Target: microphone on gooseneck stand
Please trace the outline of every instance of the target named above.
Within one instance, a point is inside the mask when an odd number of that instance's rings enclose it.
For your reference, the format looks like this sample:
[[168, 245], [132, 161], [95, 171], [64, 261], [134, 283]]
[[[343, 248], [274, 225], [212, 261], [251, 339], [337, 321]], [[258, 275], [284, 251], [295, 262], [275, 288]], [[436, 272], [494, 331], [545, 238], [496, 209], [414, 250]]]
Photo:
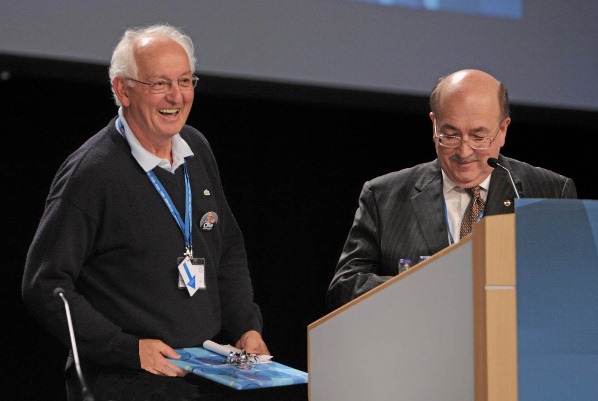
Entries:
[[70, 337], [70, 340], [74, 358], [76, 369], [77, 374], [81, 387], [81, 395], [83, 401], [94, 401], [94, 398], [87, 386], [82, 373], [80, 365], [78, 351], [77, 349], [72, 321], [69, 304], [64, 295], [64, 289], [57, 287], [54, 291], [54, 295], [58, 296], [62, 299], [64, 303]]
[[489, 166], [494, 168], [499, 167], [503, 169], [507, 172], [508, 175], [513, 188], [515, 192], [517, 198], [521, 198], [518, 191], [516, 187], [510, 171], [505, 167], [498, 162], [498, 159], [494, 158], [487, 158], [487, 163]]

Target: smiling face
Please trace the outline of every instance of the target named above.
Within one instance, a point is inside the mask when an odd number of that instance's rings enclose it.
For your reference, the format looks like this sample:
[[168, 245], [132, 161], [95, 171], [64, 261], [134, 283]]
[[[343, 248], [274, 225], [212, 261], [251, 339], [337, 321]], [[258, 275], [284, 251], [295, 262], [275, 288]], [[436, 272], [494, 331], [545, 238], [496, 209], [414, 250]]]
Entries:
[[192, 71], [187, 54], [183, 48], [171, 39], [155, 36], [150, 36], [141, 39], [134, 50], [138, 73], [136, 77], [130, 77], [148, 83], [163, 81], [172, 82], [172, 87], [165, 93], [151, 93], [150, 86], [129, 80], [124, 77], [117, 77], [114, 81], [115, 92], [122, 104], [124, 116], [131, 129], [142, 145], [151, 152], [155, 153], [154, 149], [169, 145], [172, 137], [180, 132], [186, 121], [190, 112], [194, 97], [194, 92], [193, 88], [181, 92], [177, 82], [180, 78], [192, 78]]
[[[436, 109], [436, 115], [430, 112], [430, 117], [433, 123], [433, 138], [440, 163], [442, 169], [453, 182], [463, 188], [470, 188], [480, 184], [494, 170], [487, 165], [487, 159], [492, 157], [497, 158], [501, 147], [504, 145], [507, 129], [511, 118], [502, 118], [498, 94], [499, 84], [493, 77], [480, 71], [469, 70], [456, 73], [448, 77], [442, 83]], [[474, 150], [465, 142], [474, 136], [494, 138], [488, 149], [480, 150]], [[441, 134], [458, 136], [462, 139], [461, 144], [456, 148], [441, 147], [435, 134]]]

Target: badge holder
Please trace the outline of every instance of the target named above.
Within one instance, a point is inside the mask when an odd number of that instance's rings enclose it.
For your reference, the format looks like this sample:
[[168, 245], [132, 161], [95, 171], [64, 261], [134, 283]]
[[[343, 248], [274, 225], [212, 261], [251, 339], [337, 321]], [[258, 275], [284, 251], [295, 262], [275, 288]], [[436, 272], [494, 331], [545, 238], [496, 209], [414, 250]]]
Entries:
[[178, 258], [178, 269], [179, 273], [178, 286], [180, 289], [186, 288], [192, 297], [198, 289], [204, 290], [206, 289], [205, 276], [205, 258], [190, 258], [187, 256]]

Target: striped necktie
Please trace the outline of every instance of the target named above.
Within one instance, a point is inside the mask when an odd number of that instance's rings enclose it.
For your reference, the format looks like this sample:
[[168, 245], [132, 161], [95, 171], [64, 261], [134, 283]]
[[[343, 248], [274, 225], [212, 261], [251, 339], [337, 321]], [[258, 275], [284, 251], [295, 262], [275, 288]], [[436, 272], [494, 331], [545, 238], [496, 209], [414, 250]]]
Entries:
[[462, 221], [460, 232], [460, 239], [467, 235], [471, 232], [473, 223], [477, 221], [478, 217], [484, 208], [484, 200], [480, 196], [480, 186], [476, 186], [476, 187], [464, 189], [473, 197], [469, 204], [464, 214]]

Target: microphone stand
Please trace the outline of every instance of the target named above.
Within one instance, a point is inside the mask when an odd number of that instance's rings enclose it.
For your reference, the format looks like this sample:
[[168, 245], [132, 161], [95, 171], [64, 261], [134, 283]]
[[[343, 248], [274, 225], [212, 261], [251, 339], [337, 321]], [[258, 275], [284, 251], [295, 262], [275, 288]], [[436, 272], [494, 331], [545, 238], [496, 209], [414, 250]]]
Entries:
[[509, 178], [513, 189], [514, 189], [516, 197], [519, 199], [520, 197], [519, 193], [513, 179], [510, 170], [505, 167], [498, 162], [498, 159], [494, 158], [490, 158], [486, 161], [488, 165], [494, 168], [499, 167], [507, 172]]
[[64, 303], [68, 326], [70, 338], [75, 364], [77, 374], [81, 387], [81, 393], [83, 401], [94, 401], [94, 397], [88, 388], [84, 379], [80, 365], [79, 357], [75, 339], [74, 332], [70, 310], [69, 304], [64, 295], [64, 290], [58, 288], [53, 292], [61, 297]]

